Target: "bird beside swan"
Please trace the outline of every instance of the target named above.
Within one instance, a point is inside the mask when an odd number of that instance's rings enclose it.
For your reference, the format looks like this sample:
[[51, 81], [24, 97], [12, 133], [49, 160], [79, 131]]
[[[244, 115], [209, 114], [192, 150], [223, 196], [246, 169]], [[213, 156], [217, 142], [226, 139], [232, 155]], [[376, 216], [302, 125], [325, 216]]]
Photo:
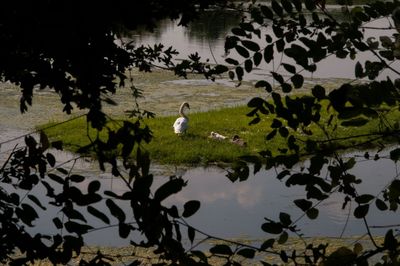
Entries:
[[176, 134], [180, 134], [185, 133], [188, 128], [189, 118], [185, 115], [184, 110], [185, 107], [189, 109], [191, 108], [187, 102], [183, 102], [180, 107], [179, 110], [180, 117], [176, 119], [175, 123], [173, 125], [174, 131]]

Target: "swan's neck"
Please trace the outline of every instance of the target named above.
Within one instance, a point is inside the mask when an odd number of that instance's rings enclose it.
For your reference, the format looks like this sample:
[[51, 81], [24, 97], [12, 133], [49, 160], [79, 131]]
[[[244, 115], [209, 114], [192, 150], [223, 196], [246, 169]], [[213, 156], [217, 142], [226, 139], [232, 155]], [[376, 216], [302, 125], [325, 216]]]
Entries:
[[183, 111], [185, 106], [186, 105], [181, 105], [180, 110], [179, 108], [179, 113], [181, 117], [187, 118], [187, 117], [184, 113]]

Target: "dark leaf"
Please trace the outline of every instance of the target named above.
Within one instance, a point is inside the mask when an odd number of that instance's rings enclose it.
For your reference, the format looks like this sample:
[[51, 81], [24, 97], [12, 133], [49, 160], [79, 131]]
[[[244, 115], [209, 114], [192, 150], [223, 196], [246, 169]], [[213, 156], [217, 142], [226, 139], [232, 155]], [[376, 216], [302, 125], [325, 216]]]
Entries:
[[294, 74], [296, 73], [296, 69], [293, 65], [284, 63], [282, 63], [282, 64], [286, 71], [288, 71], [290, 73]]
[[289, 132], [287, 128], [286, 127], [282, 127], [280, 128], [279, 129], [279, 133], [282, 137], [286, 138], [289, 134]]
[[179, 218], [180, 217], [179, 215], [178, 208], [174, 205], [172, 206], [168, 209], [168, 213], [171, 217], [175, 218]]
[[184, 210], [182, 214], [183, 217], [187, 218], [191, 216], [197, 212], [200, 207], [200, 202], [196, 200], [192, 200], [187, 202], [184, 204]]
[[229, 64], [235, 65], [239, 65], [239, 62], [237, 60], [230, 58], [226, 58], [225, 61]]
[[280, 221], [283, 226], [287, 227], [291, 225], [292, 223], [292, 221], [289, 214], [281, 212], [279, 215]]
[[25, 136], [25, 141], [26, 145], [30, 148], [36, 148], [37, 143], [35, 139], [31, 136]]
[[70, 181], [78, 183], [83, 182], [85, 179], [85, 177], [80, 175], [74, 174], [69, 177]]
[[128, 237], [130, 233], [131, 228], [128, 224], [124, 223], [119, 223], [119, 236], [124, 239]]
[[157, 189], [155, 193], [154, 198], [155, 200], [160, 202], [172, 195], [180, 191], [184, 185], [184, 183], [182, 179], [177, 179], [172, 179], [167, 182]]
[[230, 255], [234, 254], [233, 253], [231, 249], [228, 245], [218, 244], [211, 248], [210, 247], [210, 252], [213, 254]]
[[254, 27], [252, 23], [248, 22], [241, 22], [240, 25], [240, 27], [246, 31], [250, 32], [254, 32]]
[[301, 12], [302, 8], [302, 1], [300, 0], [292, 0], [292, 4], [293, 3], [295, 7], [298, 12]]
[[292, 90], [292, 86], [289, 84], [285, 82], [286, 83], [281, 84], [282, 90], [284, 93], [290, 93]]
[[202, 251], [196, 250], [192, 250], [191, 253], [195, 256], [200, 259], [201, 262], [204, 262], [208, 264], [207, 261], [208, 261], [207, 257]]
[[11, 193], [10, 196], [9, 200], [6, 201], [10, 201], [8, 202], [15, 205], [19, 205], [20, 203], [20, 197], [19, 195], [15, 193]]
[[261, 246], [262, 251], [263, 250], [268, 250], [266, 249], [272, 248], [275, 242], [275, 239], [270, 239], [266, 240]]
[[189, 226], [188, 227], [188, 237], [191, 243], [193, 243], [193, 242], [195, 238], [195, 229], [193, 227]]
[[288, 0], [281, 0], [282, 5], [285, 11], [290, 14], [291, 12], [292, 14], [293, 8], [293, 7], [290, 1]]
[[250, 55], [247, 49], [242, 46], [238, 45], [236, 46], [235, 47], [235, 48], [239, 55], [240, 55], [245, 58], [248, 58]]
[[360, 62], [357, 62], [355, 68], [355, 75], [357, 78], [361, 78], [364, 77], [363, 67], [362, 66]]
[[256, 89], [257, 88], [259, 88], [264, 87], [267, 92], [271, 92], [272, 91], [272, 87], [269, 82], [265, 81], [266, 80], [261, 80], [259, 81], [255, 84]]
[[56, 149], [59, 150], [63, 150], [63, 142], [61, 141], [55, 141], [51, 143], [51, 146]]
[[271, 128], [278, 128], [282, 127], [282, 122], [279, 120], [275, 118], [274, 117], [272, 124], [271, 123]]
[[75, 219], [80, 220], [86, 222], [86, 220], [84, 216], [77, 210], [72, 208], [73, 207], [64, 207], [63, 210], [64, 214], [70, 219]]
[[248, 73], [252, 71], [253, 67], [253, 61], [251, 59], [247, 59], [244, 64], [246, 72], [248, 72]]
[[250, 107], [258, 108], [259, 109], [265, 102], [265, 100], [259, 97], [255, 97], [253, 98], [248, 102], [247, 106]]
[[357, 206], [355, 210], [354, 211], [354, 215], [355, 217], [360, 219], [365, 217], [367, 214], [369, 210], [369, 205], [367, 204], [363, 205], [361, 205]]
[[375, 197], [375, 196], [368, 194], [362, 194], [364, 195], [357, 196], [355, 199], [356, 202], [360, 204], [364, 204], [368, 203], [374, 199]]
[[317, 85], [313, 87], [312, 92], [313, 96], [315, 97], [319, 100], [324, 99], [326, 96], [324, 87], [320, 86], [321, 85]]
[[359, 41], [353, 40], [353, 42], [352, 42], [355, 47], [359, 50], [362, 51], [367, 51], [369, 48], [367, 44], [363, 42]]
[[347, 127], [357, 127], [362, 126], [368, 123], [370, 121], [367, 119], [363, 118], [359, 117], [361, 118], [357, 118], [345, 121], [342, 122], [341, 125]]
[[91, 194], [96, 192], [100, 189], [101, 185], [101, 183], [97, 180], [93, 180], [95, 181], [90, 182], [88, 186], [88, 193]]
[[311, 208], [307, 210], [306, 213], [306, 214], [309, 219], [313, 219], [312, 220], [317, 218], [319, 213], [318, 209], [314, 208]]
[[88, 213], [89, 213], [95, 217], [99, 219], [105, 223], [108, 224], [110, 224], [110, 221], [108, 217], [102, 212], [91, 206], [88, 206], [87, 209]]
[[54, 156], [50, 153], [47, 153], [46, 156], [47, 161], [51, 167], [54, 167], [56, 162], [56, 160]]
[[390, 152], [390, 159], [396, 162], [399, 160], [400, 160], [400, 148], [397, 148], [391, 151]]
[[47, 150], [50, 146], [50, 145], [47, 135], [42, 131], [40, 131], [40, 142], [42, 151], [43, 151]]
[[383, 201], [382, 200], [377, 198], [375, 202], [377, 208], [382, 211], [386, 211], [388, 208], [387, 204]]
[[261, 120], [261, 118], [260, 117], [256, 117], [248, 123], [250, 124], [248, 125], [253, 125], [258, 124]]
[[281, 38], [277, 40], [275, 44], [276, 44], [277, 51], [280, 53], [284, 50], [285, 46], [285, 40], [282, 38]]
[[231, 30], [234, 35], [241, 36], [245, 36], [247, 35], [244, 29], [236, 27], [237, 28], [234, 28]]
[[326, 265], [350, 265], [354, 264], [354, 261], [357, 256], [353, 251], [346, 247], [342, 246], [337, 249], [328, 256], [326, 260]]
[[233, 80], [234, 80], [235, 76], [235, 72], [231, 71], [229, 71], [228, 74], [230, 79]]
[[244, 71], [242, 67], [238, 66], [235, 68], [235, 70], [236, 74], [239, 81], [241, 81], [243, 79]]
[[295, 88], [300, 88], [302, 87], [304, 82], [304, 78], [303, 76], [299, 74], [296, 74], [291, 77], [291, 80]]
[[282, 233], [279, 237], [278, 241], [278, 245], [279, 244], [283, 245], [284, 244], [287, 242], [289, 236], [287, 232], [285, 231], [283, 232]]
[[348, 170], [354, 167], [356, 163], [356, 161], [354, 157], [352, 158], [351, 158], [347, 161], [346, 162], [344, 165], [346, 169], [347, 170]]
[[271, 2], [271, 6], [273, 10], [278, 16], [282, 17], [283, 15], [283, 10], [281, 6], [276, 0], [272, 0]]
[[258, 52], [260, 50], [260, 46], [255, 42], [247, 40], [243, 40], [240, 42], [244, 45], [243, 46], [250, 50], [254, 52]]
[[223, 65], [219, 65], [215, 66], [214, 70], [215, 74], [221, 74], [227, 72], [229, 70], [228, 67], [227, 67]]
[[256, 66], [257, 66], [261, 63], [263, 56], [260, 52], [256, 52], [258, 53], [255, 53], [253, 59], [255, 67]]
[[89, 230], [93, 229], [93, 227], [89, 225], [84, 224], [80, 224], [72, 221], [67, 221], [64, 225], [66, 229], [69, 233], [75, 233], [79, 235], [81, 235], [86, 234]]
[[45, 210], [47, 209], [41, 204], [41, 203], [37, 197], [31, 194], [30, 193], [27, 197], [32, 201], [38, 206], [42, 209]]
[[239, 255], [249, 259], [253, 259], [255, 256], [255, 251], [254, 249], [246, 248], [242, 248], [244, 249], [240, 249], [237, 253]]
[[283, 76], [278, 73], [274, 72], [271, 72], [272, 75], [274, 79], [280, 83], [281, 84], [285, 83], [284, 82]]
[[260, 6], [261, 10], [261, 11], [266, 18], [272, 20], [273, 18], [273, 13], [270, 8], [264, 5], [262, 5]]
[[277, 129], [274, 129], [273, 131], [269, 133], [266, 137], [266, 140], [271, 140], [274, 136], [275, 138], [276, 132], [277, 134]]
[[310, 161], [310, 165], [308, 169], [311, 175], [320, 174], [322, 168], [324, 164], [328, 162], [324, 157], [323, 155], [319, 155], [319, 154], [312, 157], [311, 157]]
[[288, 258], [287, 253], [283, 250], [281, 250], [280, 255], [281, 260], [286, 263], [288, 262]]
[[266, 222], [268, 223], [264, 223], [261, 228], [262, 228], [262, 230], [268, 233], [273, 234], [278, 234], [282, 233], [283, 229], [281, 224], [280, 223], [272, 222]]
[[32, 223], [35, 219], [39, 218], [38, 214], [37, 213], [34, 208], [27, 204], [23, 203], [22, 203], [20, 208], [16, 208], [15, 212], [16, 212], [17, 217], [24, 223], [29, 226], [33, 226]]
[[104, 190], [104, 195], [114, 198], [120, 198], [115, 192], [111, 191], [107, 191], [109, 190], [105, 191]]
[[264, 59], [266, 63], [270, 63], [273, 58], [274, 58], [273, 55], [274, 53], [273, 44], [271, 44], [267, 46], [264, 50]]
[[57, 229], [62, 229], [63, 227], [63, 225], [61, 221], [58, 217], [54, 217], [56, 218], [53, 218], [53, 222]]
[[286, 176], [290, 174], [290, 171], [288, 170], [284, 170], [278, 174], [277, 177], [278, 180], [281, 180]]
[[379, 38], [383, 47], [387, 49], [391, 49], [393, 44], [393, 43], [392, 39], [388, 36], [380, 36]]
[[122, 223], [124, 222], [126, 218], [125, 214], [121, 208], [112, 200], [111, 199], [107, 199], [106, 202], [106, 204], [110, 211], [112, 215], [118, 219], [120, 223]]
[[60, 184], [64, 184], [64, 179], [57, 175], [50, 173], [48, 175], [49, 178], [56, 182]]
[[393, 230], [391, 228], [390, 231], [389, 229], [385, 235], [384, 243], [384, 247], [391, 251], [395, 251], [398, 247], [398, 242], [396, 238], [395, 238], [393, 234]]
[[314, 0], [305, 0], [304, 2], [306, 7], [309, 11], [313, 11], [316, 7], [315, 2]]
[[56, 168], [57, 171], [65, 175], [69, 175], [69, 171], [63, 168], [59, 167], [60, 168]]

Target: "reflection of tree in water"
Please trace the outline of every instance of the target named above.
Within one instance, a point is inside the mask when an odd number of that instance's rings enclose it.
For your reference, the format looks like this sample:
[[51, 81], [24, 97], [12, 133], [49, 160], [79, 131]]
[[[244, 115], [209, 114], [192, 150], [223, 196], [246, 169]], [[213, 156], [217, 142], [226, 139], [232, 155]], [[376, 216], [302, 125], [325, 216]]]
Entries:
[[[188, 27], [181, 29], [188, 41], [192, 43], [205, 43], [214, 44], [223, 40], [233, 27], [237, 26], [243, 16], [238, 11], [232, 10], [222, 10], [214, 9], [205, 11], [199, 18], [189, 24]], [[155, 29], [154, 29], [149, 33], [148, 29], [143, 26], [138, 28], [134, 31], [126, 32], [126, 35], [140, 43], [146, 42], [151, 35], [151, 39], [162, 40], [164, 32], [173, 31], [178, 31], [178, 20], [170, 20], [166, 19], [158, 22]], [[344, 21], [348, 19], [348, 11], [344, 7], [334, 6], [329, 7], [331, 15], [332, 15], [339, 21]], [[306, 19], [311, 19], [311, 14], [306, 14]], [[326, 16], [321, 12], [319, 15], [323, 18]]]
[[188, 39], [200, 42], [209, 41], [213, 42], [214, 41], [226, 37], [227, 32], [232, 28], [240, 22], [241, 16], [237, 11], [229, 10], [208, 10], [197, 20], [196, 20], [188, 27], [187, 31]]
[[[197, 19], [190, 24], [183, 30], [190, 42], [211, 42], [225, 38], [227, 32], [236, 25], [237, 25], [241, 18], [240, 14], [236, 11], [230, 10], [208, 10]], [[155, 29], [149, 34], [148, 30], [144, 27], [139, 27], [135, 30], [128, 33], [127, 35], [139, 41], [142, 39], [147, 39], [147, 36], [151, 35], [154, 39], [160, 39], [163, 33], [171, 29], [177, 27], [178, 21], [162, 20], [157, 24]]]

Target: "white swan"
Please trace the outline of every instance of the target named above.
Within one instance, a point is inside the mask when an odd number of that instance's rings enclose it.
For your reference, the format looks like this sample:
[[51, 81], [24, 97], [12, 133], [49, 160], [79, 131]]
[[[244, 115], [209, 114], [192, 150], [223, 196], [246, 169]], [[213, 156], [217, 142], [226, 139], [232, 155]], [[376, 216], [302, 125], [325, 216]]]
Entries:
[[176, 134], [180, 134], [185, 133], [188, 127], [189, 118], [185, 115], [183, 111], [186, 106], [189, 110], [191, 108], [187, 102], [183, 102], [180, 107], [179, 112], [179, 113], [181, 117], [177, 118], [174, 124], [173, 125], [174, 131]]

